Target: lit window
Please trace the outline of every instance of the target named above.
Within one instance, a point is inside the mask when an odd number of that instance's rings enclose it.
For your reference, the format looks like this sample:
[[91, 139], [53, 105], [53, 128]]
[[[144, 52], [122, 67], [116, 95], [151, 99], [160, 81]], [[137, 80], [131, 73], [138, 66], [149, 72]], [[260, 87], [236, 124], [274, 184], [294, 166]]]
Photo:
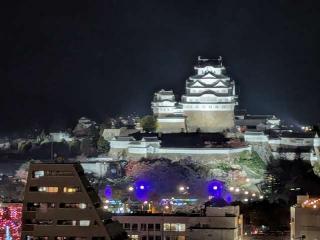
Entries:
[[180, 232], [185, 231], [186, 227], [185, 224], [177, 223], [164, 223], [164, 231], [176, 231]]
[[39, 178], [44, 176], [44, 171], [40, 170], [42, 171], [38, 170], [40, 171], [34, 171], [33, 174], [33, 178]]
[[80, 220], [79, 223], [80, 226], [90, 226], [90, 220]]
[[62, 208], [76, 208], [85, 209], [87, 205], [84, 203], [60, 203], [59, 207]]
[[80, 203], [79, 206], [80, 209], [85, 209], [87, 205], [84, 203]]
[[138, 240], [139, 239], [139, 235], [127, 235], [129, 236], [129, 240]]
[[58, 187], [47, 187], [41, 186], [43, 187], [36, 187], [39, 193], [40, 192], [45, 192], [54, 193], [58, 192]]
[[64, 187], [63, 190], [63, 192], [72, 193], [76, 192], [80, 192], [80, 188], [78, 187]]

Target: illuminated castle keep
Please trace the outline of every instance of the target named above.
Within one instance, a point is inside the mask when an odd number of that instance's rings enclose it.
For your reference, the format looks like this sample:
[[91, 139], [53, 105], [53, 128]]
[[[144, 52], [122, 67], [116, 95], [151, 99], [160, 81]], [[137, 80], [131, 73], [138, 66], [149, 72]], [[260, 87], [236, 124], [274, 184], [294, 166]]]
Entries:
[[154, 114], [157, 118], [158, 128], [158, 132], [168, 133], [177, 132], [195, 132], [199, 131], [204, 132], [221, 132], [224, 130], [234, 128], [234, 109], [237, 104], [237, 97], [235, 91], [235, 83], [225, 74], [226, 70], [222, 63], [222, 58], [214, 59], [204, 59], [198, 56], [198, 63], [194, 68], [196, 71], [195, 75], [189, 77], [186, 81], [186, 93], [181, 96], [181, 102], [177, 101], [172, 90], [168, 91], [162, 90], [154, 94], [154, 98], [152, 104], [152, 109]]

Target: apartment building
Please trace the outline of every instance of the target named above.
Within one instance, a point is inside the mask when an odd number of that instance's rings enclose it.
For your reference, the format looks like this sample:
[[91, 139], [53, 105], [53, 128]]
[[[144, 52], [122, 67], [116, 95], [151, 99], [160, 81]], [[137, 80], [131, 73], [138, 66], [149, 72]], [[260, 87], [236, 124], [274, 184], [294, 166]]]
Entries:
[[100, 206], [102, 206], [99, 197], [85, 177], [83, 169], [79, 163], [31, 163], [29, 170], [25, 192], [23, 206], [22, 239], [33, 240], [98, 240], [125, 239], [126, 234], [122, 231], [121, 224], [111, 221], [111, 215], [105, 212]]
[[113, 216], [113, 219], [118, 221], [123, 224], [123, 227], [131, 240], [207, 240], [211, 239], [218, 240], [241, 240], [243, 236], [243, 223], [242, 216], [239, 212], [239, 206], [227, 206], [225, 207], [207, 207], [205, 213], [206, 214], [180, 215], [146, 214], [142, 215], [121, 215]]

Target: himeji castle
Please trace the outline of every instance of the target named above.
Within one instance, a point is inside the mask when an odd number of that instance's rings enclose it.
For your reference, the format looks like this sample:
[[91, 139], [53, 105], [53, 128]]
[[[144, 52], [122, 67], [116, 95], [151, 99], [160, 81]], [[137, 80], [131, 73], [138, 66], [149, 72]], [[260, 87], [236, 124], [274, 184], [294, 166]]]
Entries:
[[237, 104], [237, 96], [235, 90], [235, 83], [226, 74], [226, 69], [222, 62], [222, 57], [215, 59], [207, 59], [198, 57], [198, 62], [194, 67], [195, 71], [195, 75], [190, 76], [186, 81], [186, 89], [185, 94], [181, 96], [181, 101], [178, 102], [173, 91], [160, 90], [154, 94], [154, 98], [151, 105], [153, 112], [157, 119], [158, 127], [158, 132], [168, 133], [177, 132], [220, 132], [234, 128], [234, 109]]

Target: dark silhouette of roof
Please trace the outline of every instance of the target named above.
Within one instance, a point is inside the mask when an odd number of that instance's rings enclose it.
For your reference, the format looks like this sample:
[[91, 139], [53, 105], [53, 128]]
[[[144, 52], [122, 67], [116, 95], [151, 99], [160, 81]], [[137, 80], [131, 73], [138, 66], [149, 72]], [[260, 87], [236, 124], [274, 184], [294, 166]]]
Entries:
[[177, 147], [175, 148], [184, 147], [192, 147], [197, 148], [204, 147], [209, 143], [213, 144], [214, 145], [221, 146], [226, 145], [229, 140], [229, 139], [225, 137], [222, 133], [170, 133], [166, 134], [148, 133], [135, 133], [130, 135], [137, 139], [135, 140], [140, 140], [144, 137], [150, 137], [157, 136], [160, 141], [161, 139], [161, 146], [164, 147]]

